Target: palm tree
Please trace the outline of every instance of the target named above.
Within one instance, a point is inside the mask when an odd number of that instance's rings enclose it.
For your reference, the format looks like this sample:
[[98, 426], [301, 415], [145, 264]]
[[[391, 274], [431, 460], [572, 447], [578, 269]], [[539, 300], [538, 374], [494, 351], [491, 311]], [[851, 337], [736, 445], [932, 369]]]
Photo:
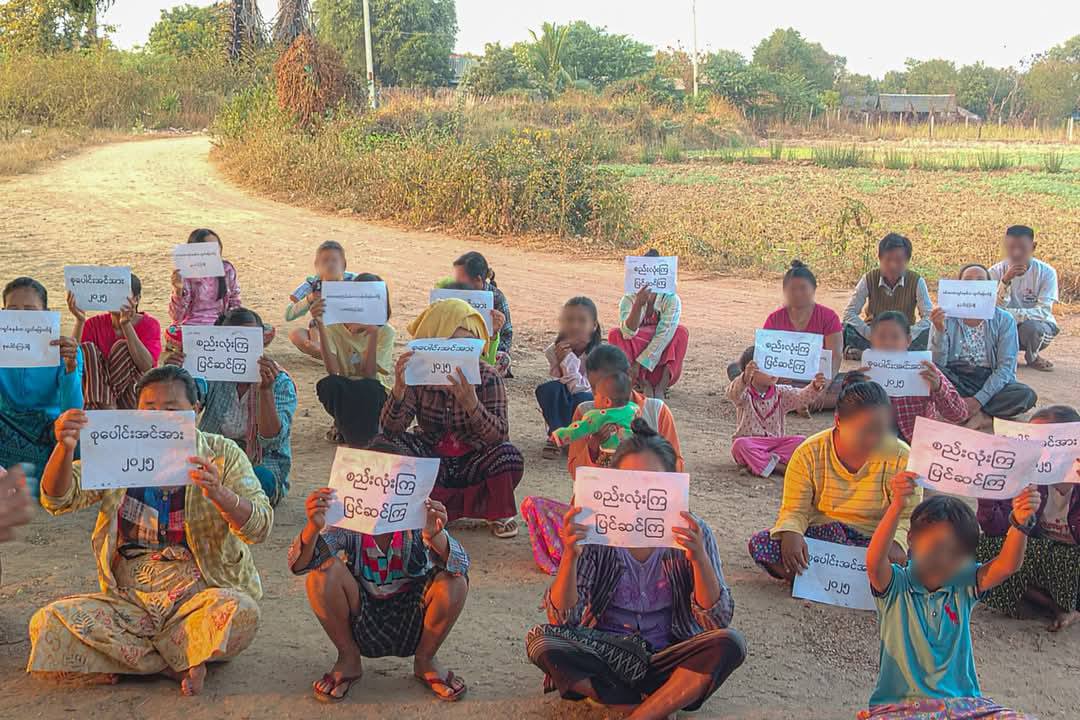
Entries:
[[262, 46], [265, 40], [265, 25], [256, 0], [231, 0], [229, 12], [229, 36], [228, 49], [230, 60], [238, 60], [245, 49], [250, 49]]
[[67, 0], [67, 6], [70, 11], [85, 16], [86, 20], [86, 41], [92, 45], [98, 41], [98, 13], [104, 13], [116, 0]]
[[311, 30], [310, 11], [310, 0], [278, 0], [278, 12], [274, 20], [273, 35], [274, 42], [287, 47], [302, 33]]
[[529, 59], [533, 69], [539, 77], [544, 92], [549, 96], [553, 96], [572, 80], [562, 64], [562, 51], [570, 26], [546, 22], [541, 26], [541, 33], [538, 37], [535, 31], [529, 30], [533, 42], [529, 47]]

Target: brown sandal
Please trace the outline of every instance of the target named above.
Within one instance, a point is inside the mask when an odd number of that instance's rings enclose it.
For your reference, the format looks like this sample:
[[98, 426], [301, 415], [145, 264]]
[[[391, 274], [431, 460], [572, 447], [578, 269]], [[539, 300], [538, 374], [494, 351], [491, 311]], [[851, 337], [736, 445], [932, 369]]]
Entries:
[[[438, 699], [447, 702], [456, 702], [466, 693], [467, 687], [465, 683], [461, 678], [456, 676], [452, 671], [448, 671], [445, 680], [441, 678], [435, 673], [431, 673], [431, 677], [426, 676], [422, 677], [418, 675], [415, 676], [418, 680], [426, 685]], [[450, 694], [446, 695], [442, 694], [436, 690], [436, 686], [441, 686], [450, 690]]]
[[[353, 684], [357, 681], [361, 679], [361, 676], [343, 677], [336, 680], [333, 678], [332, 673], [325, 673], [319, 682], [327, 682], [332, 684], [328, 692], [324, 692], [313, 686], [314, 697], [321, 702], [330, 703], [337, 703], [343, 701], [347, 696]], [[345, 691], [339, 696], [333, 694], [336, 690], [345, 685]]]

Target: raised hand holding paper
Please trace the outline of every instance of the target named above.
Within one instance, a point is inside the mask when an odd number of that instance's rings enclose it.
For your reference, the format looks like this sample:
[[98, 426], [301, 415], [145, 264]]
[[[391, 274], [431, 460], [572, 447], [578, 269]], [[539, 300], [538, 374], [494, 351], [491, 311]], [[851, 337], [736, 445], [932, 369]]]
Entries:
[[679, 547], [671, 528], [687, 526], [681, 513], [689, 510], [688, 490], [689, 474], [617, 470], [606, 468], [581, 467], [577, 470], [574, 485], [575, 503], [582, 509], [575, 521], [589, 528], [584, 543], [625, 547]]
[[964, 319], [991, 319], [995, 313], [998, 282], [993, 280], [965, 280], [941, 279], [938, 288], [938, 306], [944, 310], [947, 316]]
[[44, 367], [57, 367], [60, 363], [59, 347], [50, 345], [51, 341], [60, 339], [60, 316], [58, 312], [44, 311], [0, 310], [0, 367], [17, 368]]
[[754, 360], [760, 370], [774, 376], [798, 380], [811, 381], [819, 371], [822, 349], [822, 336], [817, 334], [758, 329], [755, 334], [755, 345]]
[[997, 436], [1014, 438], [1035, 443], [1042, 449], [1030, 480], [1033, 484], [1046, 485], [1061, 483], [1080, 483], [1077, 472], [1080, 467], [1080, 422], [1036, 424], [994, 419], [994, 431]]
[[196, 415], [194, 411], [175, 412], [127, 410], [86, 411], [87, 424], [81, 435], [80, 447], [82, 472], [80, 482], [82, 489], [103, 489], [141, 487], [167, 487], [191, 484], [189, 472], [191, 468], [188, 458], [196, 454]]
[[387, 289], [385, 282], [379, 281], [327, 281], [322, 283], [322, 296], [325, 301], [324, 324], [329, 325], [350, 323], [354, 324], [380, 326], [385, 325], [388, 320]]
[[827, 380], [833, 378], [832, 351], [828, 349], [823, 348], [820, 350], [819, 371], [820, 374], [824, 375]]
[[862, 356], [862, 364], [869, 368], [868, 375], [871, 380], [882, 386], [890, 397], [930, 396], [930, 384], [919, 374], [924, 370], [923, 361], [932, 362], [932, 353], [928, 351], [890, 352], [870, 350], [865, 350]]
[[209, 381], [221, 381], [241, 383], [256, 383], [261, 380], [258, 362], [264, 351], [262, 328], [234, 326], [202, 326], [190, 325], [183, 328], [184, 367], [194, 376], [203, 378]]
[[224, 266], [221, 256], [221, 248], [217, 243], [211, 242], [176, 245], [173, 250], [173, 259], [174, 265], [184, 279], [193, 279], [207, 277], [221, 277], [225, 275]]
[[792, 590], [793, 597], [854, 609], [869, 610], [876, 609], [866, 570], [866, 560], [867, 548], [842, 545], [805, 537], [809, 558], [809, 567], [795, 577]]
[[374, 534], [421, 529], [426, 525], [427, 511], [425, 503], [433, 489], [440, 465], [439, 459], [397, 456], [383, 453], [339, 447], [332, 466], [329, 487], [337, 493], [327, 513], [327, 524], [366, 534]]
[[435, 289], [430, 292], [429, 302], [433, 303], [439, 300], [450, 298], [462, 299], [478, 310], [484, 318], [489, 334], [493, 333], [492, 314], [494, 307], [494, 295], [493, 291], [473, 290], [439, 289]]
[[412, 355], [405, 367], [405, 381], [408, 386], [443, 386], [450, 385], [448, 377], [459, 368], [463, 371], [467, 382], [478, 386], [481, 382], [479, 365], [485, 342], [478, 339], [464, 338], [462, 339], [430, 339], [414, 340], [407, 345]]
[[629, 294], [635, 294], [643, 288], [648, 287], [654, 292], [662, 294], [673, 294], [676, 290], [678, 267], [678, 256], [651, 257], [647, 256], [629, 256], [625, 258], [624, 275], [624, 293]]
[[84, 311], [101, 311], [118, 312], [131, 296], [131, 269], [127, 267], [83, 266], [66, 266], [64, 272], [66, 289], [74, 295], [77, 307]]
[[1006, 499], [1014, 497], [1031, 482], [1036, 464], [1043, 451], [1038, 443], [993, 435], [920, 417], [915, 422], [907, 469], [918, 474], [917, 482], [925, 488], [953, 495], [993, 499]]

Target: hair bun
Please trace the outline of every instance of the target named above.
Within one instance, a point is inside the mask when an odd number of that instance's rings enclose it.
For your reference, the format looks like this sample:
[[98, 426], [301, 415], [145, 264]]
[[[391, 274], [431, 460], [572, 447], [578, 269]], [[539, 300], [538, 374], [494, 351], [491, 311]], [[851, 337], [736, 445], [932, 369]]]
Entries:
[[857, 383], [871, 382], [870, 378], [866, 374], [855, 371], [850, 371], [845, 377], [842, 383], [841, 387], [846, 388]]
[[799, 259], [793, 259], [790, 264], [790, 268], [793, 269], [805, 268], [808, 266], [804, 262]]
[[649, 425], [647, 421], [640, 417], [633, 419], [631, 426], [631, 431], [636, 435], [644, 437], [655, 437], [659, 434]]

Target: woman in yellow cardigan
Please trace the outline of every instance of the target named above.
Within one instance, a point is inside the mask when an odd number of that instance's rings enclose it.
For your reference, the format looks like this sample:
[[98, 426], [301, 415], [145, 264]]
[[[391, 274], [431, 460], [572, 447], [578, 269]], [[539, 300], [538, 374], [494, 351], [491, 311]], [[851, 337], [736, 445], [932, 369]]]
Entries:
[[[837, 402], [834, 426], [808, 438], [796, 449], [786, 470], [782, 503], [774, 528], [756, 533], [749, 541], [749, 551], [754, 560], [774, 577], [790, 581], [808, 567], [809, 557], [805, 537], [848, 545], [867, 547], [874, 531], [891, 502], [890, 478], [906, 468], [909, 447], [896, 437], [890, 399], [879, 385], [856, 373], [851, 373], [845, 381]], [[895, 541], [890, 551], [890, 560], [906, 565], [906, 536], [911, 512], [922, 499], [922, 488], [917, 488], [904, 507]]]

